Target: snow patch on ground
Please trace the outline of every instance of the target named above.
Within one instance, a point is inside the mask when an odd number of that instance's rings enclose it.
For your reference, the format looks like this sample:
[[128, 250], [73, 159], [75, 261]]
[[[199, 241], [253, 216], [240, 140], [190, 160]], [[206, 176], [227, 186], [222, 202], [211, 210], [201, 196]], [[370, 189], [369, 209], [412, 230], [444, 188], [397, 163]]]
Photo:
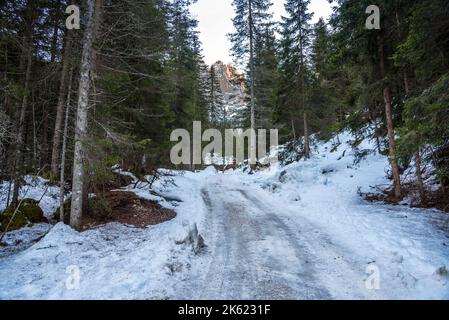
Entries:
[[[0, 299], [158, 299], [181, 298], [183, 281], [193, 267], [196, 257], [189, 245], [175, 244], [187, 236], [190, 226], [196, 222], [201, 233], [201, 222], [205, 213], [203, 208], [199, 189], [201, 182], [210, 172], [206, 171], [198, 174], [186, 173], [172, 177], [173, 181], [166, 189], [163, 188], [164, 182], [160, 181], [155, 184], [166, 192], [171, 192], [182, 200], [175, 206], [165, 202], [166, 206], [174, 208], [179, 216], [170, 221], [144, 229], [140, 229], [113, 223], [80, 233], [61, 223], [57, 224], [41, 241], [26, 250], [15, 255], [8, 256], [0, 259]], [[153, 199], [148, 190], [139, 189], [135, 192], [144, 198]]]
[[[342, 134], [338, 139], [342, 142], [333, 153], [329, 152], [333, 147], [332, 143], [320, 144], [312, 160], [296, 162], [283, 168], [273, 169], [250, 178], [266, 190], [258, 196], [269, 200], [271, 204], [280, 208], [278, 215], [294, 224], [299, 217], [307, 219], [328, 235], [331, 240], [349, 251], [351, 260], [359, 264], [361, 270], [366, 267], [368, 271], [374, 266], [379, 270], [380, 288], [379, 292], [385, 297], [396, 299], [442, 299], [449, 298], [449, 287], [446, 280], [436, 281], [434, 273], [443, 266], [449, 266], [448, 215], [435, 210], [412, 209], [406, 206], [388, 206], [380, 204], [368, 204], [358, 195], [359, 191], [365, 192], [372, 191], [373, 186], [390, 184], [384, 173], [388, 170], [388, 162], [385, 157], [370, 153], [358, 166], [354, 164], [355, 151], [347, 143], [353, 139], [350, 134]], [[375, 147], [365, 140], [358, 148], [362, 150], [371, 150]], [[296, 225], [299, 230], [302, 225]]]
[[52, 227], [52, 225], [44, 223], [39, 223], [17, 230], [6, 233], [2, 241], [3, 245], [0, 248], [0, 258], [9, 255], [19, 252], [29, 247], [41, 239]]

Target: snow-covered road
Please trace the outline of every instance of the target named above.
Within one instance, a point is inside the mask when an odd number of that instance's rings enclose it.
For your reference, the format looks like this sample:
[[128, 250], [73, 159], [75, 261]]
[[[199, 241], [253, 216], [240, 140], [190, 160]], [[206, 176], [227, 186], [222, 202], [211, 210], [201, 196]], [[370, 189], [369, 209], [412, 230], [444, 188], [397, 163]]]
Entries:
[[209, 182], [202, 190], [202, 196], [208, 211], [203, 227], [204, 236], [207, 240], [208, 247], [207, 254], [210, 258], [197, 277], [192, 277], [188, 287], [192, 288], [190, 299], [319, 299], [346, 298], [366, 299], [383, 298], [376, 290], [368, 290], [364, 284], [366, 277], [363, 269], [355, 263], [341, 258], [344, 256], [351, 257], [354, 253], [345, 252], [345, 249], [334, 244], [329, 237], [310, 221], [299, 216], [293, 222], [279, 214], [279, 210], [285, 210], [270, 202], [271, 198], [253, 185], [235, 184], [233, 177], [223, 175], [209, 178]]
[[[153, 191], [181, 201], [168, 204], [162, 197], [155, 200], [177, 211], [178, 216], [171, 221], [144, 229], [137, 229], [115, 223], [79, 233], [60, 223], [53, 227], [45, 237], [24, 251], [0, 257], [0, 299], [281, 299], [449, 299], [449, 247], [447, 214], [434, 210], [412, 209], [405, 205], [393, 206], [364, 202], [357, 190], [370, 191], [370, 186], [388, 183], [383, 170], [388, 166], [387, 158], [374, 154], [370, 155], [358, 165], [354, 165], [352, 150], [346, 142], [335, 148], [331, 142], [319, 145], [312, 160], [273, 168], [251, 175], [240, 170], [221, 173], [212, 168], [196, 173], [175, 173], [153, 185]], [[182, 244], [192, 225], [196, 225], [207, 246], [201, 254], [195, 254], [190, 244]], [[40, 225], [35, 225], [25, 234], [20, 230], [7, 236], [6, 241], [12, 245], [29, 237], [33, 229], [44, 232]], [[149, 199], [155, 199], [148, 189], [126, 189]], [[342, 141], [350, 140], [350, 136], [341, 136]]]
[[435, 210], [412, 209], [405, 205], [393, 206], [366, 203], [358, 194], [358, 190], [368, 191], [372, 185], [388, 183], [382, 173], [388, 165], [386, 158], [373, 154], [357, 166], [353, 164], [353, 155], [349, 146], [344, 143], [333, 153], [327, 152], [333, 147], [329, 144], [321, 145], [316, 152], [321, 155], [308, 162], [299, 162], [252, 176], [240, 172], [211, 174], [205, 179], [201, 191], [206, 210], [200, 229], [209, 247], [205, 261], [188, 286], [194, 288], [188, 298], [252, 299], [449, 299], [449, 279], [447, 273], [449, 263], [448, 216]]
[[[220, 181], [209, 185], [201, 191], [210, 214], [207, 217], [207, 227], [210, 245], [211, 262], [198, 288], [199, 298], [228, 299], [324, 299], [330, 297], [326, 289], [321, 287], [314, 278], [314, 267], [311, 254], [300, 234], [292, 230], [276, 215], [274, 210], [250, 195], [251, 191], [226, 186], [225, 179], [216, 179]], [[266, 246], [265, 242], [275, 242], [273, 246]]]

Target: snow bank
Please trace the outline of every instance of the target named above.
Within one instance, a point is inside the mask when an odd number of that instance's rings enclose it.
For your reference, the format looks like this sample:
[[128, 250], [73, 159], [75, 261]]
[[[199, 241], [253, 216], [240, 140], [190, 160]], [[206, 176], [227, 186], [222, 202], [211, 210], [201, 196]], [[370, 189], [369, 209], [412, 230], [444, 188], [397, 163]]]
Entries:
[[[200, 234], [205, 213], [202, 203], [200, 189], [202, 181], [215, 172], [207, 170], [198, 174], [188, 173], [174, 175], [170, 183], [162, 179], [153, 186], [163, 193], [179, 198], [182, 202], [170, 203], [163, 199], [163, 205], [174, 209], [178, 214], [176, 218], [170, 221], [143, 229], [139, 229], [115, 223], [111, 223], [80, 234], [62, 223], [57, 224], [43, 239], [23, 252], [0, 259], [0, 299], [162, 299], [183, 297], [183, 282], [195, 266], [192, 262], [198, 258], [188, 244], [176, 244], [187, 236], [191, 225], [197, 223]], [[153, 199], [148, 189], [135, 189], [134, 191], [144, 198]]]
[[[278, 167], [250, 178], [264, 189], [260, 196], [280, 208], [278, 214], [294, 224], [296, 216], [304, 218], [328, 235], [332, 241], [349, 251], [345, 254], [348, 259], [356, 261], [363, 272], [373, 267], [379, 270], [381, 283], [379, 292], [385, 297], [396, 299], [440, 299], [449, 298], [448, 276], [439, 277], [437, 270], [449, 264], [448, 215], [435, 210], [410, 209], [406, 206], [388, 206], [380, 204], [368, 204], [358, 195], [359, 191], [366, 192], [372, 191], [373, 186], [390, 184], [386, 177], [389, 166], [387, 158], [368, 151], [366, 159], [355, 165], [355, 155], [364, 150], [374, 150], [375, 146], [366, 140], [354, 151], [350, 145], [354, 138], [345, 132], [331, 142], [318, 144], [312, 160], [296, 162], [285, 167]], [[301, 225], [296, 226], [301, 229]]]

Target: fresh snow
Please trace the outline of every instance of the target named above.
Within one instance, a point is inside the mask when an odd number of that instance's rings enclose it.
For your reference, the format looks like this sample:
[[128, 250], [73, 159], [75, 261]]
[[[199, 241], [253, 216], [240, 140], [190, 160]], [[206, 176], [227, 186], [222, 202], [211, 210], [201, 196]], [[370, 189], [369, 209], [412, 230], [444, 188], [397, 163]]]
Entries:
[[[198, 173], [167, 171], [170, 175], [154, 183], [152, 191], [144, 184], [123, 188], [148, 199], [161, 201], [162, 205], [174, 209], [178, 215], [173, 220], [143, 229], [112, 223], [79, 233], [60, 223], [53, 227], [45, 237], [24, 251], [0, 257], [0, 299], [278, 299], [449, 299], [448, 274], [449, 262], [448, 215], [435, 210], [412, 209], [407, 206], [389, 206], [378, 203], [366, 203], [358, 193], [372, 191], [371, 186], [391, 183], [385, 178], [388, 167], [387, 158], [371, 153], [356, 166], [353, 151], [348, 142], [354, 137], [342, 133], [337, 140], [343, 142], [336, 149], [332, 142], [318, 144], [313, 159], [271, 168], [251, 175], [239, 170], [222, 173], [211, 167]], [[183, 241], [195, 223], [207, 246], [201, 253], [195, 255], [190, 244]], [[374, 149], [370, 142], [362, 142], [358, 150]], [[14, 238], [18, 237], [26, 228], [15, 232]]]

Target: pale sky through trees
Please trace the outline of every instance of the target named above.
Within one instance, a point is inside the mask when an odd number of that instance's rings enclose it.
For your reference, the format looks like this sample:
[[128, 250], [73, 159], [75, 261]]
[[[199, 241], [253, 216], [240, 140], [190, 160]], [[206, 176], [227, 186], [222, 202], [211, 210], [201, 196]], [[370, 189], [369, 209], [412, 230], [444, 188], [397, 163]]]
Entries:
[[[192, 13], [199, 21], [200, 40], [203, 44], [203, 52], [206, 64], [212, 64], [218, 60], [228, 63], [232, 62], [229, 52], [230, 43], [226, 35], [234, 31], [231, 19], [234, 15], [232, 4], [232, 0], [198, 0], [198, 2], [192, 6]], [[331, 4], [326, 0], [311, 0], [310, 11], [315, 13], [313, 20], [314, 24], [321, 17], [327, 18], [332, 14]], [[285, 0], [273, 0], [272, 12], [273, 10], [276, 20], [280, 20], [280, 16], [284, 14], [284, 6]]]

